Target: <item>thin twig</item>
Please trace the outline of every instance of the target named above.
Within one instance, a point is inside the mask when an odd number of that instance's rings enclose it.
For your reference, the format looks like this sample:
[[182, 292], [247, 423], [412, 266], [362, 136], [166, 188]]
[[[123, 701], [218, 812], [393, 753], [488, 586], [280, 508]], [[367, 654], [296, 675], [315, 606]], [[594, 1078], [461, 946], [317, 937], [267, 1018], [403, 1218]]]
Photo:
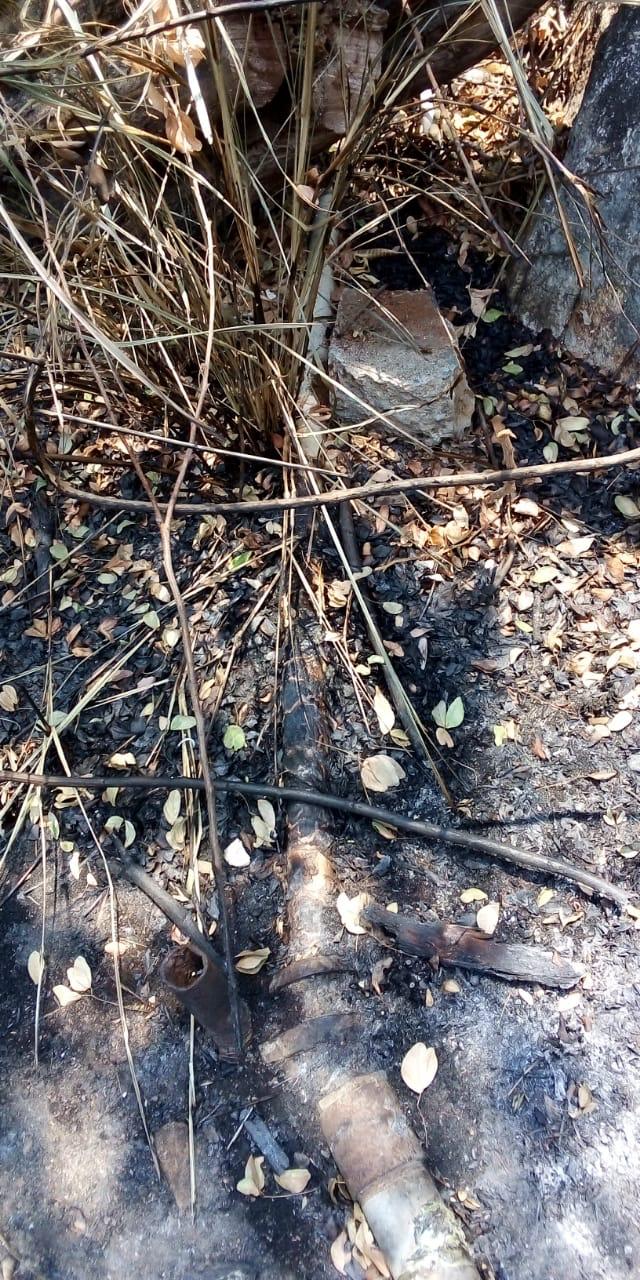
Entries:
[[[215, 788], [220, 791], [250, 797], [263, 797], [278, 801], [299, 803], [346, 813], [351, 816], [381, 823], [412, 835], [476, 851], [530, 870], [563, 878], [628, 910], [632, 905], [632, 896], [623, 888], [612, 884], [596, 874], [574, 866], [566, 861], [531, 852], [465, 831], [441, 826], [406, 817], [393, 811], [315, 791], [224, 779], [215, 779]], [[112, 775], [96, 777], [41, 775], [19, 772], [0, 771], [0, 783], [10, 782], [38, 787], [74, 786], [94, 790], [123, 787], [129, 789], [205, 790], [205, 780], [183, 777], [158, 776], [153, 778]]]

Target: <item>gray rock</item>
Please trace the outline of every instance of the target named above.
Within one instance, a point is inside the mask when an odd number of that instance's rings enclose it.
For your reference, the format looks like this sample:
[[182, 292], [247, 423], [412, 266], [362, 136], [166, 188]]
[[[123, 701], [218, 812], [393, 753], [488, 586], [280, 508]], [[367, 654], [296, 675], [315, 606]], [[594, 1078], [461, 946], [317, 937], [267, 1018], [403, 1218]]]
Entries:
[[540, 203], [531, 232], [523, 245], [531, 266], [516, 266], [511, 273], [510, 290], [515, 312], [533, 329], [549, 328], [571, 352], [600, 368], [634, 381], [640, 374], [640, 287], [640, 99], [637, 70], [640, 60], [640, 8], [624, 7], [615, 15], [598, 45], [585, 95], [574, 124], [563, 164], [593, 190], [602, 228], [591, 221], [583, 200], [572, 186], [562, 187], [561, 201], [575, 241], [586, 283], [581, 289], [570, 258], [553, 196], [549, 191]]
[[390, 425], [404, 434], [437, 443], [443, 439], [461, 435], [470, 423], [474, 403], [457, 350], [430, 291], [381, 291], [373, 297], [351, 288], [346, 288], [341, 296], [329, 352], [329, 369], [331, 376], [339, 385], [334, 394], [336, 416], [341, 423], [354, 424], [376, 422], [383, 432]]

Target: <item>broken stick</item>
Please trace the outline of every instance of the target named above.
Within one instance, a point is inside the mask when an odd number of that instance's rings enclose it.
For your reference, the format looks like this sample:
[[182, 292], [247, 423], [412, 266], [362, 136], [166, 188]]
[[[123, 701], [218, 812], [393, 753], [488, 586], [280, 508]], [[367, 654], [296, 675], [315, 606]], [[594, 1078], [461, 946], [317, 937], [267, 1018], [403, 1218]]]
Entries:
[[444, 966], [466, 968], [477, 972], [491, 974], [509, 981], [528, 982], [565, 989], [574, 986], [584, 975], [584, 971], [551, 952], [516, 943], [497, 942], [485, 935], [478, 929], [449, 922], [425, 923], [411, 917], [403, 917], [371, 903], [361, 911], [361, 921], [393, 937], [397, 946], [403, 953], [431, 959], [436, 958]]

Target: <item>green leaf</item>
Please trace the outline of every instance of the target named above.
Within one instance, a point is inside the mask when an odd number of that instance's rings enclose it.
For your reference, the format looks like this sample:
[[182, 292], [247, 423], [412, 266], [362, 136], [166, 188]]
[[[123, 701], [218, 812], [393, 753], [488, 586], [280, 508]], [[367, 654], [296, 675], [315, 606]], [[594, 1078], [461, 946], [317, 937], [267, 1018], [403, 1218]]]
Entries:
[[633, 499], [626, 495], [616, 495], [614, 502], [617, 509], [626, 519], [634, 520], [640, 517], [640, 509]]
[[196, 718], [192, 716], [178, 714], [171, 719], [169, 728], [173, 731], [187, 730], [196, 726]]
[[492, 324], [505, 314], [502, 310], [495, 308], [488, 308], [481, 316], [482, 321], [487, 324]]
[[143, 616], [142, 620], [151, 630], [158, 630], [160, 627], [160, 620], [158, 614], [155, 610], [149, 610]]
[[442, 699], [432, 710], [432, 717], [438, 726], [444, 728], [446, 724], [447, 705]]
[[62, 542], [54, 541], [49, 548], [51, 557], [56, 561], [63, 561], [67, 559], [69, 555], [69, 552], [66, 546]]
[[522, 366], [516, 362], [511, 361], [502, 366], [503, 372], [507, 374], [517, 375], [523, 372]]
[[456, 697], [452, 703], [447, 708], [444, 727], [448, 729], [454, 729], [460, 726], [464, 719], [464, 705], [461, 697]]
[[557, 461], [558, 457], [558, 444], [554, 441], [550, 441], [543, 447], [543, 456], [548, 463], [553, 463]]
[[230, 724], [227, 728], [224, 735], [223, 741], [224, 747], [231, 751], [240, 751], [246, 746], [246, 739], [243, 729], [238, 725]]
[[100, 584], [107, 585], [113, 584], [117, 579], [117, 575], [113, 573], [109, 572], [105, 572], [97, 575], [97, 580]]
[[233, 556], [229, 562], [229, 566], [232, 571], [234, 571], [243, 567], [252, 561], [252, 553], [249, 551], [244, 551]]

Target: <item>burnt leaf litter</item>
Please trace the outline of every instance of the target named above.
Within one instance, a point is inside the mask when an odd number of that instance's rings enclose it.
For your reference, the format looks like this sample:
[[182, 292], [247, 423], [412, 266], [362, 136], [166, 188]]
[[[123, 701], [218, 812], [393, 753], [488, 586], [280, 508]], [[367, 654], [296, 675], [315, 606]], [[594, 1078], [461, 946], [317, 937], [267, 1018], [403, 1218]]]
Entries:
[[[30, 799], [24, 830], [9, 853], [2, 911], [2, 1061], [11, 1121], [0, 1139], [3, 1163], [14, 1171], [3, 1208], [23, 1276], [312, 1277], [384, 1274], [384, 1263], [312, 1125], [302, 1133], [291, 1118], [285, 1084], [252, 1060], [238, 1072], [220, 1063], [203, 1033], [191, 1044], [187, 1016], [162, 993], [157, 969], [176, 931], [129, 884], [117, 881], [118, 929], [114, 939], [105, 869], [72, 790]], [[408, 815], [461, 825], [567, 859], [638, 889], [640, 754], [640, 605], [636, 473], [612, 470], [596, 476], [557, 475], [519, 487], [453, 489], [355, 504], [356, 529], [377, 621], [456, 803], [453, 818], [430, 772], [407, 750], [334, 551], [318, 520], [309, 566], [326, 612], [332, 791], [363, 800], [363, 782]], [[486, 1275], [512, 1280], [633, 1274], [638, 1258], [636, 1150], [640, 1115], [636, 921], [564, 884], [337, 816], [335, 948], [354, 961], [353, 1006], [366, 1021], [362, 1069], [386, 1069], [400, 1089], [439, 1185], [459, 1216]], [[57, 730], [46, 764], [54, 772], [114, 774], [113, 789], [82, 800], [96, 834], [113, 831], [157, 881], [183, 903], [194, 902], [214, 945], [219, 911], [201, 799], [194, 792], [134, 793], [117, 787], [117, 772], [196, 774], [198, 763], [176, 617], [163, 575], [154, 520], [109, 512], [50, 495], [44, 522], [32, 516], [40, 479], [20, 458], [12, 502], [3, 503], [0, 758], [3, 769], [40, 768], [44, 721]], [[473, 436], [430, 457], [407, 442], [356, 433], [329, 449], [330, 461], [355, 484], [391, 471], [412, 475], [561, 459], [634, 448], [640, 422], [630, 390], [565, 355], [548, 333], [532, 334], [511, 317], [494, 281], [497, 264], [469, 240], [420, 223], [419, 210], [403, 232], [409, 252], [371, 260], [372, 289], [432, 286], [444, 316], [454, 325], [480, 410]], [[214, 777], [272, 781], [277, 770], [281, 519], [268, 516], [176, 520], [173, 553], [190, 620]], [[237, 907], [240, 983], [259, 1035], [270, 1008], [267, 980], [287, 957], [282, 818], [270, 805], [219, 794], [219, 827]], [[541, 945], [585, 966], [585, 980], [570, 994], [516, 987], [360, 942], [356, 901], [360, 895], [426, 921], [447, 918], [503, 939]], [[280, 475], [266, 463], [250, 470], [205, 454], [190, 475], [199, 497], [277, 495]], [[62, 452], [85, 453], [86, 463], [69, 463], [78, 484], [145, 496], [113, 439], [108, 447], [126, 469], [106, 475], [89, 426], [49, 440]], [[159, 1133], [166, 1187], [158, 1184], [136, 1108], [118, 1019], [113, 950], [119, 961], [132, 1052], [151, 1133]], [[276, 1178], [244, 1124], [253, 1113], [264, 1121], [288, 1160]], [[138, 455], [159, 497], [168, 494], [173, 458], [158, 444]], [[80, 376], [67, 408], [81, 418], [101, 408]], [[45, 607], [33, 605], [43, 545], [49, 555]], [[32, 1071], [36, 1004], [41, 1071]], [[195, 1134], [196, 1166], [190, 1171], [188, 1114]], [[197, 1218], [177, 1212], [190, 1204], [194, 1176]], [[337, 640], [345, 636], [350, 664], [342, 663]], [[168, 1223], [175, 1251], [161, 1247]]]

